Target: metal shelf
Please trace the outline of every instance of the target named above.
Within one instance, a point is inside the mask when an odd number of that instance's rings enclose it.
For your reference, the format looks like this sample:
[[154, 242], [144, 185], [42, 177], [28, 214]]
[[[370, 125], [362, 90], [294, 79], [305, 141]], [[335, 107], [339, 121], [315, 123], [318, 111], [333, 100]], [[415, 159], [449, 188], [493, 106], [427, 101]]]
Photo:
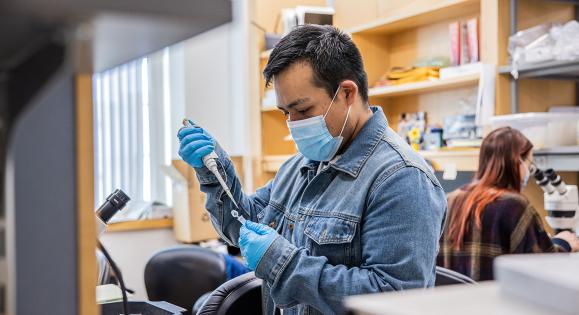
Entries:
[[[573, 61], [563, 62], [557, 61], [548, 62], [534, 65], [528, 65], [519, 70], [519, 79], [529, 78], [548, 79], [555, 79], [572, 80], [576, 81], [576, 86], [577, 94], [576, 98], [579, 103], [579, 61]], [[509, 0], [509, 29], [510, 35], [514, 35], [517, 31], [518, 0]], [[511, 89], [510, 93], [511, 99], [511, 112], [516, 114], [519, 110], [519, 95], [518, 80], [511, 80]], [[579, 6], [577, 6], [579, 0], [556, 0], [555, 2], [565, 2], [575, 4], [575, 19], [579, 19]], [[499, 73], [509, 73], [513, 69], [509, 66], [499, 67]]]
[[[574, 80], [579, 80], [579, 60], [575, 60], [573, 61], [550, 61], [542, 63], [523, 65], [518, 68], [519, 75], [519, 79], [531, 78], [544, 79]], [[510, 74], [513, 69], [511, 65], [499, 67], [498, 72], [502, 74]]]
[[536, 150], [534, 152], [534, 160], [538, 167], [542, 169], [552, 168], [557, 171], [567, 171], [574, 172], [579, 171], [579, 146], [570, 146], [568, 147], [559, 147]]

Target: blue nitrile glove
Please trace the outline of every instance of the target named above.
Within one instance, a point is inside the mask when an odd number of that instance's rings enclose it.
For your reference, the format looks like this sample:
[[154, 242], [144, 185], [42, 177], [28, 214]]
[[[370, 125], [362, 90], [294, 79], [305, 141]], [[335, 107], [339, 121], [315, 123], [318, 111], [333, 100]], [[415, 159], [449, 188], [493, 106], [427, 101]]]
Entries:
[[212, 152], [215, 148], [215, 142], [212, 136], [209, 135], [206, 131], [199, 127], [185, 127], [180, 129], [177, 136], [180, 142], [179, 156], [192, 167], [199, 168], [204, 166], [202, 158]]
[[255, 270], [261, 259], [271, 244], [272, 244], [279, 234], [273, 229], [268, 226], [247, 220], [244, 225], [241, 225], [239, 243], [241, 253], [245, 258], [250, 269]]

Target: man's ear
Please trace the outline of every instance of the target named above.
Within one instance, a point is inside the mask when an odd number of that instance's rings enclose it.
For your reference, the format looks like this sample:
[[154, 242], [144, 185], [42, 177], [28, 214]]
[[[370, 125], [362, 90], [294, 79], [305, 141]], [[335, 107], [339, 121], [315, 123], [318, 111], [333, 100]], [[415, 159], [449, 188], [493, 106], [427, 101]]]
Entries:
[[357, 84], [353, 81], [349, 80], [346, 80], [341, 83], [341, 89], [344, 91], [346, 99], [347, 104], [350, 105], [354, 103], [355, 101], [355, 97], [358, 92], [358, 88]]

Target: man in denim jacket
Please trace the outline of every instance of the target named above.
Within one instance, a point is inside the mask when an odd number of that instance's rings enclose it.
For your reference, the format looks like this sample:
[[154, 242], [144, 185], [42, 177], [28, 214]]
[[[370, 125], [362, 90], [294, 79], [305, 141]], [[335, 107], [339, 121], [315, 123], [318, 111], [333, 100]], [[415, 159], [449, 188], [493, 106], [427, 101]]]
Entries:
[[[223, 239], [240, 247], [248, 265], [263, 282], [264, 313], [273, 315], [276, 307], [284, 310], [284, 314], [336, 314], [342, 311], [342, 302], [345, 296], [434, 286], [438, 244], [447, 204], [443, 190], [423, 159], [390, 129], [382, 109], [368, 105], [368, 84], [359, 51], [349, 37], [333, 27], [308, 25], [297, 28], [281, 40], [273, 50], [264, 73], [267, 83], [274, 82], [279, 109], [287, 116], [289, 129], [300, 152], [283, 164], [273, 180], [252, 195], [244, 195], [230, 159], [212, 137], [199, 127], [182, 128], [179, 133], [181, 157], [195, 168], [203, 191], [208, 194], [207, 205], [213, 224]], [[214, 150], [219, 156], [219, 163], [247, 222], [243, 226], [229, 214], [234, 206], [209, 170], [204, 167], [201, 158]]]

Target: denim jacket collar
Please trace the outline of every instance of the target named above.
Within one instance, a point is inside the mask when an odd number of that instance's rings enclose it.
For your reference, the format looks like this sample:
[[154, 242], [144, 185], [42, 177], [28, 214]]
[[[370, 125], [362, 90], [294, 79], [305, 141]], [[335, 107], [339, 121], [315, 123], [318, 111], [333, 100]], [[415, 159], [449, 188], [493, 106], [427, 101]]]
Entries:
[[[380, 106], [370, 106], [373, 113], [372, 117], [368, 120], [346, 150], [338, 160], [330, 163], [330, 167], [347, 174], [353, 177], [357, 177], [358, 173], [372, 153], [382, 137], [388, 125], [387, 120]], [[303, 175], [306, 171], [315, 169], [319, 162], [310, 160], [308, 160], [301, 166], [300, 171]]]

